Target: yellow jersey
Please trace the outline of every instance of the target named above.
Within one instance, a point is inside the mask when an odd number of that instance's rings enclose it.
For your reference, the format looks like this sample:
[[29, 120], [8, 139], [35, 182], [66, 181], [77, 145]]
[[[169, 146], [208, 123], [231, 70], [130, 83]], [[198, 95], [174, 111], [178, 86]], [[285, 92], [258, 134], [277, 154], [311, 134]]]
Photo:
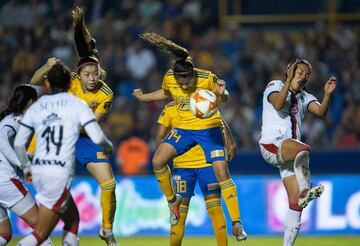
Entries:
[[70, 88], [68, 92], [85, 101], [92, 110], [94, 112], [103, 113], [107, 113], [111, 110], [112, 106], [113, 94], [112, 90], [107, 86], [105, 82], [99, 80], [99, 84], [96, 89], [87, 93], [84, 92], [81, 86], [81, 83], [79, 75], [75, 73], [72, 73], [72, 76]]
[[211, 91], [215, 93], [216, 89], [215, 82], [217, 78], [214, 74], [209, 71], [194, 68], [195, 72], [195, 88], [191, 91], [186, 91], [181, 88], [177, 83], [174, 76], [173, 70], [168, 70], [163, 79], [162, 88], [167, 94], [171, 95], [172, 99], [174, 100], [179, 117], [179, 121], [175, 127], [187, 130], [198, 130], [210, 128], [217, 127], [221, 125], [221, 120], [220, 113], [218, 112], [210, 118], [204, 119], [199, 118], [194, 115], [190, 110], [190, 100], [191, 94], [195, 92], [198, 89], [206, 89]]
[[[206, 159], [203, 150], [200, 145], [197, 145], [192, 148], [183, 154], [178, 156], [173, 159], [173, 164], [174, 168], [201, 168], [210, 166], [212, 164], [206, 163]], [[179, 116], [177, 108], [175, 102], [170, 102], [172, 103], [167, 104], [161, 114], [158, 120], [158, 124], [160, 124], [166, 127], [176, 127], [179, 122]]]

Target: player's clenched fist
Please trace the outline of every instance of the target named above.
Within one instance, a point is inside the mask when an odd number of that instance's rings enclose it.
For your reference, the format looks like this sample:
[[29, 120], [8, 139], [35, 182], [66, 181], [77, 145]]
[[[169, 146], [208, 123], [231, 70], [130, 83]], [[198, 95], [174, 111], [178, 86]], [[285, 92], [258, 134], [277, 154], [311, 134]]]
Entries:
[[324, 90], [325, 94], [333, 94], [331, 93], [335, 90], [336, 86], [336, 83], [337, 81], [335, 76], [331, 76], [329, 80], [325, 83]]
[[76, 25], [74, 24], [80, 23], [84, 20], [84, 16], [83, 9], [77, 6], [78, 7], [75, 7], [72, 11], [73, 24]]
[[48, 59], [46, 64], [47, 70], [50, 70], [52, 66], [59, 62], [61, 60], [57, 59], [59, 58], [53, 57]]
[[136, 97], [138, 100], [142, 101], [143, 97], [143, 93], [141, 89], [134, 89], [133, 94], [132, 95]]

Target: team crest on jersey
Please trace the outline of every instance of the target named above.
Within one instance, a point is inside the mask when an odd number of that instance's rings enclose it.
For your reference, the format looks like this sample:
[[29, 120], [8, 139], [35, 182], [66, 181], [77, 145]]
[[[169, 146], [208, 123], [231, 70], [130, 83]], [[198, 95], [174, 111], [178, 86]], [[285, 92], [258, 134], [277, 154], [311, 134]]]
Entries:
[[181, 180], [181, 176], [179, 175], [173, 175], [173, 180], [177, 181]]
[[105, 102], [103, 107], [104, 107], [105, 110], [108, 110], [111, 106], [111, 102]]
[[95, 100], [91, 100], [88, 104], [90, 108], [94, 108], [98, 105], [97, 104]]
[[42, 123], [45, 125], [48, 125], [55, 121], [61, 120], [61, 116], [60, 118], [56, 113], [52, 113], [46, 117], [43, 121]]

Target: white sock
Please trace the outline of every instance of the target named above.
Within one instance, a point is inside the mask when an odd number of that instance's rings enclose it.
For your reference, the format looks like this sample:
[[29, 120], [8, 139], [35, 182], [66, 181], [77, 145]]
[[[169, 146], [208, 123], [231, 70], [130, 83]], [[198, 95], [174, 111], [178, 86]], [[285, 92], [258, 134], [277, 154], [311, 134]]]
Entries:
[[289, 208], [287, 215], [285, 219], [285, 224], [284, 237], [283, 246], [292, 246], [294, 243], [299, 232], [301, 224], [300, 225], [301, 215], [302, 213], [303, 212], [290, 209]]
[[38, 241], [37, 240], [33, 234], [31, 234], [27, 236], [20, 241], [18, 242], [17, 246], [34, 246], [38, 245]]
[[2, 237], [0, 235], [0, 246], [4, 246], [8, 243], [7, 240], [6, 240]]
[[300, 192], [304, 190], [305, 189], [310, 187], [310, 179], [309, 160], [309, 151], [305, 150], [298, 153], [294, 161], [294, 170], [295, 174], [299, 187]]
[[78, 235], [71, 232], [64, 230], [63, 233], [62, 239], [63, 245], [76, 246], [80, 245], [79, 244], [79, 240], [77, 236]]
[[42, 246], [52, 246], [53, 245], [51, 240], [50, 239], [49, 237], [48, 239], [47, 239], [41, 244], [39, 245]]

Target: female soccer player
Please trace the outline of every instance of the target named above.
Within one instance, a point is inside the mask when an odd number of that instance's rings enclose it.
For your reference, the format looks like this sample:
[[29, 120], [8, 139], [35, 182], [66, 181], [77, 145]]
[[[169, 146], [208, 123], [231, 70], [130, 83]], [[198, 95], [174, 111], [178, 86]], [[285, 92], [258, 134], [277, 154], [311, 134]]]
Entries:
[[[177, 225], [171, 225], [170, 241], [170, 245], [175, 246], [181, 245], [184, 234], [185, 224], [191, 197], [194, 196], [195, 185], [198, 182], [205, 199], [206, 207], [211, 220], [216, 239], [219, 246], [227, 245], [227, 239], [226, 222], [221, 205], [220, 194], [220, 188], [215, 176], [213, 169], [210, 164], [206, 162], [204, 153], [200, 146], [198, 144], [182, 155], [178, 156], [173, 159], [173, 172], [175, 192], [181, 195], [182, 199], [180, 207], [180, 219]], [[159, 126], [156, 138], [157, 145], [159, 145], [171, 128], [176, 127], [179, 119], [174, 101], [166, 105], [158, 120]], [[225, 141], [229, 153], [234, 156], [236, 152], [236, 146], [230, 130], [226, 124], [224, 124]]]
[[170, 222], [173, 226], [178, 223], [180, 215], [179, 209], [181, 202], [181, 196], [175, 194], [171, 184], [171, 176], [170, 171], [167, 165], [173, 158], [184, 153], [197, 144], [201, 146], [205, 154], [207, 163], [212, 163], [217, 181], [219, 182], [224, 199], [233, 223], [232, 233], [238, 240], [242, 240], [246, 239], [246, 235], [243, 231], [243, 227], [240, 221], [240, 214], [237, 196], [236, 188], [230, 176], [228, 169], [223, 139], [220, 127], [221, 123], [221, 118], [218, 113], [207, 119], [202, 119], [198, 118], [192, 114], [189, 108], [190, 95], [198, 89], [207, 89], [213, 92], [217, 95], [219, 102], [223, 102], [228, 100], [228, 94], [225, 88], [225, 82], [217, 78], [214, 74], [209, 71], [194, 68], [187, 50], [166, 39], [155, 33], [143, 33], [142, 38], [157, 46], [163, 50], [175, 55], [176, 61], [172, 68], [165, 74], [162, 85], [162, 89], [144, 95], [141, 89], [135, 89], [133, 93], [136, 98], [141, 101], [163, 100], [171, 97], [175, 102], [179, 118], [178, 127], [173, 129], [158, 147], [153, 158], [153, 165], [154, 171], [160, 186], [167, 198], [169, 204], [170, 214]]
[[[10, 240], [12, 236], [11, 225], [7, 213], [7, 209], [13, 212], [23, 219], [27, 224], [33, 227], [34, 226], [38, 216], [38, 209], [34, 200], [17, 175], [12, 165], [17, 166], [21, 166], [20, 161], [12, 147], [14, 139], [20, 125], [20, 121], [22, 118], [25, 111], [36, 101], [38, 96], [36, 90], [32, 87], [28, 85], [21, 85], [15, 88], [14, 93], [8, 105], [4, 111], [0, 113], [0, 170], [1, 168], [0, 177], [0, 246], [6, 245]], [[49, 241], [45, 241], [43, 245], [51, 245]]]
[[[113, 93], [103, 80], [105, 76], [105, 71], [100, 67], [98, 52], [95, 47], [95, 40], [91, 38], [90, 34], [85, 25], [83, 10], [77, 6], [72, 12], [73, 16], [75, 42], [80, 58], [76, 73], [72, 73], [72, 80], [70, 88], [68, 92], [71, 93], [85, 101], [94, 112], [96, 120], [100, 122], [104, 119], [105, 115], [110, 111], [113, 97]], [[76, 160], [82, 165], [84, 165], [89, 172], [96, 180], [101, 188], [102, 226], [100, 230], [99, 235], [108, 245], [113, 246], [117, 245], [112, 229], [116, 208], [115, 181], [110, 163], [108, 157], [104, 152], [103, 148], [93, 143], [86, 134], [82, 132], [76, 146]], [[30, 82], [39, 85], [44, 83], [44, 78], [51, 67], [57, 62], [57, 58], [50, 58], [44, 66], [37, 70]]]
[[[69, 190], [74, 176], [75, 158], [75, 147], [81, 128], [85, 129], [86, 133], [90, 136], [91, 140], [100, 145], [111, 155], [112, 145], [103, 133], [90, 108], [80, 100], [68, 93], [66, 93], [70, 86], [71, 80], [71, 74], [67, 67], [61, 63], [57, 63], [48, 71], [45, 85], [52, 94], [43, 96], [27, 110], [22, 120], [18, 133], [15, 138], [14, 144], [14, 148], [22, 165], [31, 168], [32, 180], [33, 185], [37, 193], [36, 198], [39, 203], [39, 215], [32, 233], [21, 240], [17, 245], [25, 245], [30, 246], [40, 244], [48, 237], [60, 218], [64, 221], [64, 228], [68, 229], [64, 239], [68, 239], [66, 244], [63, 240], [63, 245], [78, 245], [78, 240], [76, 235], [79, 223], [79, 213]], [[25, 143], [29, 141], [34, 131], [37, 136], [35, 153], [31, 164], [26, 154]]]
[[324, 117], [328, 110], [331, 95], [336, 87], [336, 78], [332, 77], [325, 83], [324, 90], [324, 95], [321, 103], [311, 94], [306, 91], [305, 86], [309, 79], [311, 71], [311, 66], [308, 61], [296, 59], [287, 66], [287, 71], [285, 77], [285, 82], [278, 80], [274, 80], [269, 83], [264, 91], [263, 100], [262, 127], [261, 138], [259, 142], [262, 155], [265, 160], [279, 169], [283, 183], [288, 195], [289, 209], [285, 222], [284, 245], [293, 245], [300, 229], [300, 222], [302, 210], [307, 206], [310, 201], [320, 196], [325, 188], [321, 185], [310, 187], [310, 181], [309, 160], [310, 146], [301, 141], [301, 123], [307, 110], [319, 117]]

